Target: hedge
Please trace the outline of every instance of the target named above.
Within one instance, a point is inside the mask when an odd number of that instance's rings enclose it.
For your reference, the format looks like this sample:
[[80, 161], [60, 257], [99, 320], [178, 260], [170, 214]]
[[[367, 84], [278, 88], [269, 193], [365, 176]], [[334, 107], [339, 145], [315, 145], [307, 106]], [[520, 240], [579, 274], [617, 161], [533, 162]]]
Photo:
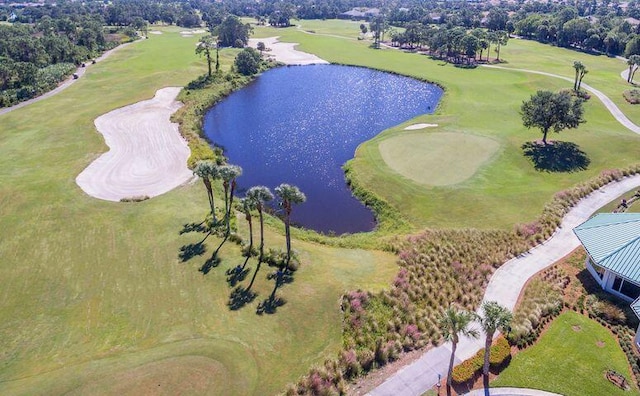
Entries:
[[[461, 384], [474, 381], [481, 374], [484, 363], [484, 348], [477, 352], [474, 356], [464, 361], [453, 369], [452, 377], [452, 381], [457, 384]], [[506, 339], [501, 335], [490, 349], [490, 368], [497, 369], [504, 367], [510, 361], [511, 355], [510, 345]]]

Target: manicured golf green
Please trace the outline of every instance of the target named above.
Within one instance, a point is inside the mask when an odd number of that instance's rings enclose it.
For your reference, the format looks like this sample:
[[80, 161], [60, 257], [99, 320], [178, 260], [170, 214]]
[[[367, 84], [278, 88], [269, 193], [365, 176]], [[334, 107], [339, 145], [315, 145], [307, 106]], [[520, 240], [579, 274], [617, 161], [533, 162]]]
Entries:
[[[405, 134], [393, 136], [380, 142], [378, 148], [386, 164], [392, 169], [401, 175], [413, 181], [430, 186], [445, 186], [461, 183], [473, 176], [476, 171], [499, 150], [499, 142], [488, 138], [460, 133], [453, 133], [405, 132]], [[460, 158], [466, 159], [462, 162]]]
[[[490, 383], [490, 387], [513, 387], [538, 389], [569, 396], [625, 395], [638, 394], [626, 358], [617, 341], [608, 330], [593, 320], [573, 312], [567, 312], [556, 318], [547, 331], [535, 345], [515, 356], [507, 368], [500, 374], [498, 378]], [[619, 389], [605, 378], [605, 372], [610, 369], [622, 374], [632, 386], [631, 392]]]
[[[402, 125], [387, 130], [358, 148], [355, 159], [351, 161], [352, 177], [366, 189], [370, 190], [399, 210], [407, 221], [417, 227], [447, 227], [510, 228], [517, 223], [533, 221], [555, 193], [598, 175], [602, 170], [627, 166], [640, 160], [640, 137], [621, 126], [597, 99], [593, 98], [585, 104], [585, 123], [577, 129], [549, 135], [551, 139], [573, 142], [589, 157], [590, 164], [586, 170], [566, 173], [537, 172], [520, 147], [526, 142], [539, 139], [541, 132], [523, 128], [519, 111], [521, 104], [539, 89], [557, 90], [572, 87], [572, 83], [556, 78], [516, 71], [482, 68], [464, 69], [415, 53], [407, 53], [392, 49], [373, 50], [368, 42], [316, 34], [306, 34], [295, 28], [280, 29], [262, 28], [255, 32], [262, 37], [278, 35], [282, 40], [300, 43], [299, 48], [333, 62], [365, 66], [391, 71], [439, 83], [447, 89], [435, 115], [418, 117]], [[408, 125], [421, 122], [438, 124], [440, 132], [463, 133], [490, 138], [500, 143], [499, 153], [479, 167], [473, 177], [459, 184], [439, 187], [428, 187], [400, 175], [386, 164], [379, 150], [380, 140], [406, 133], [403, 128]], [[532, 54], [521, 60], [522, 51], [517, 51], [512, 60], [511, 47], [519, 48], [515, 39], [500, 51], [503, 59], [529, 69], [556, 72], [554, 57], [545, 55], [547, 50], [552, 54], [562, 50], [570, 60], [577, 52], [527, 42]], [[621, 81], [618, 73], [603, 73], [602, 83], [591, 80], [592, 72], [583, 80], [604, 91]], [[579, 54], [588, 58], [584, 63], [590, 65], [597, 60], [609, 61], [607, 57]], [[468, 156], [459, 155], [453, 162], [463, 164], [470, 160]], [[573, 76], [572, 62], [567, 61], [565, 76]], [[616, 69], [613, 63], [608, 70]], [[622, 96], [622, 88], [616, 95]]]
[[[202, 240], [203, 234], [180, 234], [184, 223], [203, 221], [208, 205], [205, 190], [200, 182], [140, 203], [112, 203], [88, 197], [75, 183], [75, 177], [107, 147], [92, 122], [96, 117], [115, 108], [152, 97], [159, 87], [183, 85], [206, 70], [203, 60], [193, 53], [197, 37], [182, 37], [175, 27], [122, 49], [103, 62], [90, 66], [86, 75], [60, 94], [0, 117], [0, 362], [0, 394], [141, 394], [157, 389], [172, 395], [178, 389], [209, 394], [275, 394], [310, 368], [335, 354], [341, 345], [340, 294], [356, 288], [378, 290], [389, 285], [397, 270], [394, 256], [383, 252], [332, 248], [296, 241], [292, 243], [303, 261], [293, 283], [284, 286], [277, 294], [288, 302], [273, 315], [256, 315], [257, 304], [269, 296], [273, 283], [265, 276], [274, 270], [264, 265], [252, 289], [259, 294], [255, 301], [239, 311], [230, 311], [227, 305], [232, 288], [227, 284], [225, 271], [242, 263], [238, 246], [229, 242], [221, 250], [222, 263], [205, 275], [198, 270], [221, 241], [211, 236], [205, 243], [207, 252], [183, 263], [178, 257], [181, 247]], [[268, 230], [267, 247], [285, 249], [281, 230]], [[254, 260], [247, 267], [255, 270]]]

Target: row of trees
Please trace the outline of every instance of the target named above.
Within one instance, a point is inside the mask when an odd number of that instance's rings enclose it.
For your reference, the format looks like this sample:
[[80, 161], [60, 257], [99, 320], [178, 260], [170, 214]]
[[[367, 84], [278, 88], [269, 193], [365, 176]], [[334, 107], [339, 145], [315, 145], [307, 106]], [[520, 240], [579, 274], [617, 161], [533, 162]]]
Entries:
[[[230, 164], [220, 165], [210, 160], [197, 161], [193, 173], [201, 178], [206, 189], [210, 208], [211, 222], [209, 228], [213, 230], [222, 228], [225, 239], [229, 237], [231, 230], [231, 223], [234, 195], [237, 184], [236, 179], [242, 175], [242, 167]], [[260, 239], [257, 274], [258, 267], [264, 260], [264, 219], [263, 215], [269, 202], [274, 199], [274, 195], [267, 186], [256, 186], [248, 189], [245, 197], [240, 200], [239, 210], [243, 212], [249, 227], [249, 244], [245, 252], [249, 258], [253, 253], [253, 234], [252, 211], [257, 210], [260, 224]], [[290, 269], [291, 253], [291, 235], [290, 231], [291, 217], [294, 205], [306, 202], [306, 196], [295, 186], [284, 183], [276, 187], [274, 191], [279, 200], [279, 205], [283, 212], [283, 220], [285, 227], [286, 251], [284, 266], [285, 270]], [[214, 185], [215, 181], [221, 181], [224, 197], [224, 211], [221, 220], [218, 216], [215, 202]]]
[[79, 65], [99, 53], [118, 44], [109, 42], [103, 30], [103, 21], [98, 17], [85, 15], [72, 18], [66, 16], [58, 19], [46, 15], [33, 25], [18, 24], [0, 25], [0, 107], [9, 106], [17, 102], [28, 99], [53, 88]]
[[486, 59], [489, 60], [489, 56], [492, 45], [496, 52], [496, 60], [499, 60], [501, 47], [508, 43], [509, 36], [507, 31], [488, 31], [484, 29], [479, 29], [468, 30], [462, 27], [437, 27], [416, 22], [412, 22], [406, 25], [406, 30], [400, 33], [393, 30], [390, 34], [392, 45], [412, 48], [427, 49], [433, 54], [458, 62], [462, 60], [478, 59], [482, 61], [482, 55], [486, 50]]
[[452, 375], [454, 364], [455, 352], [461, 336], [476, 338], [480, 336], [479, 331], [471, 326], [476, 320], [485, 335], [485, 342], [483, 372], [484, 383], [485, 389], [488, 389], [490, 358], [490, 350], [494, 334], [498, 331], [505, 333], [509, 331], [511, 322], [513, 317], [510, 311], [506, 308], [493, 301], [489, 301], [482, 304], [481, 309], [481, 315], [464, 310], [457, 309], [451, 306], [443, 311], [439, 321], [439, 326], [444, 338], [446, 342], [451, 342], [452, 346], [446, 385], [447, 395], [451, 396]]

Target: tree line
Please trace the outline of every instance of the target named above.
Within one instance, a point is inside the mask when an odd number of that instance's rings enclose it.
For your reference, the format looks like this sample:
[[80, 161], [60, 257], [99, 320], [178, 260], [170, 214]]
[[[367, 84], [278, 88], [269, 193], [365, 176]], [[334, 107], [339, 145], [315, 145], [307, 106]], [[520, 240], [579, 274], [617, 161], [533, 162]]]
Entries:
[[46, 15], [33, 24], [16, 23], [8, 25], [0, 25], [0, 107], [9, 106], [18, 102], [29, 99], [53, 88], [64, 79], [78, 66], [105, 50], [115, 47], [118, 43], [107, 40], [103, 27], [103, 21], [98, 17], [84, 14], [84, 16], [53, 18]]

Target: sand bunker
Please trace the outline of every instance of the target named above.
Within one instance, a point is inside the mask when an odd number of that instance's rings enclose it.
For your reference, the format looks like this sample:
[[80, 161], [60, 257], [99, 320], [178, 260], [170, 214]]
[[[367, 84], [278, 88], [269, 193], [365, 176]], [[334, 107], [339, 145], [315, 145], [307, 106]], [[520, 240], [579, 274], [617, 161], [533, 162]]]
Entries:
[[164, 193], [188, 181], [192, 176], [192, 172], [185, 165], [190, 153], [187, 143], [179, 133], [177, 124], [170, 122], [170, 116], [183, 105], [175, 100], [181, 88], [177, 87], [159, 89], [153, 99], [143, 101], [112, 111], [99, 117], [95, 121], [96, 128], [103, 136], [110, 150], [99, 157], [77, 176], [76, 183], [88, 194], [97, 198], [112, 201], [119, 201], [123, 198], [144, 196], [153, 197]]
[[420, 124], [415, 124], [405, 127], [404, 130], [417, 130], [427, 128], [436, 127], [439, 125], [437, 124], [419, 123]]
[[263, 53], [265, 57], [271, 57], [280, 62], [290, 65], [328, 64], [328, 62], [320, 58], [315, 55], [296, 50], [294, 47], [299, 44], [295, 43], [288, 43], [278, 42], [278, 37], [268, 37], [270, 38], [252, 39], [249, 40], [249, 46], [256, 48], [258, 42], [263, 42], [268, 50]]
[[160, 31], [152, 30], [154, 31], [149, 31], [149, 34], [159, 35], [164, 34]]

